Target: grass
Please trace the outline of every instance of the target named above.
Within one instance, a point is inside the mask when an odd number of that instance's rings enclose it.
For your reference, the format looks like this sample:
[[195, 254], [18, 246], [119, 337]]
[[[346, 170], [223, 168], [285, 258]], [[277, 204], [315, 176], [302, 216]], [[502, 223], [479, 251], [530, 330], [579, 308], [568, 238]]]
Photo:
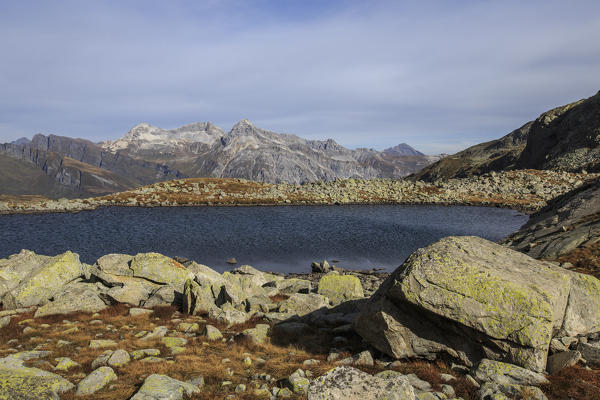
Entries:
[[[240, 399], [254, 399], [252, 380], [253, 374], [268, 374], [277, 380], [268, 387], [282, 386], [285, 378], [299, 368], [310, 370], [314, 377], [321, 375], [337, 365], [327, 362], [323, 334], [304, 338], [303, 342], [284, 345], [269, 343], [261, 345], [242, 340], [232, 340], [238, 333], [263, 321], [257, 319], [225, 329], [223, 325], [195, 316], [180, 315], [173, 307], [156, 307], [152, 314], [130, 317], [126, 306], [116, 304], [96, 314], [80, 313], [33, 318], [33, 313], [15, 315], [7, 327], [0, 329], [0, 355], [5, 356], [11, 353], [10, 347], [22, 352], [36, 348], [51, 351], [51, 355], [45, 359], [27, 361], [27, 365], [57, 373], [75, 384], [92, 371], [92, 361], [107, 349], [90, 349], [89, 344], [92, 339], [111, 339], [118, 343], [118, 347], [128, 351], [147, 348], [158, 348], [165, 361], [151, 364], [135, 359], [125, 366], [114, 370], [120, 378], [92, 396], [76, 397], [83, 400], [92, 399], [104, 400], [130, 398], [150, 374], [162, 374], [184, 381], [203, 375], [206, 385], [200, 394], [191, 399], [223, 399], [234, 393], [235, 385], [242, 383], [248, 386], [247, 393], [235, 395]], [[181, 322], [198, 322], [201, 331], [205, 324], [209, 323], [222, 329], [225, 340], [208, 343], [203, 336], [189, 337], [185, 353], [173, 356], [160, 340], [142, 341], [134, 335], [142, 330], [151, 331], [157, 326], [163, 325], [174, 331]], [[414, 373], [437, 386], [440, 382], [439, 373], [450, 371], [442, 362], [434, 364], [418, 361], [403, 363], [398, 370], [404, 373]], [[56, 357], [69, 357], [81, 365], [66, 371], [54, 371]], [[464, 385], [464, 390], [460, 388], [461, 377], [457, 377], [458, 392], [465, 400], [469, 400], [473, 388]], [[349, 342], [349, 346], [363, 350], [361, 341], [357, 337]], [[382, 367], [360, 367], [371, 374], [383, 371]], [[303, 361], [309, 359], [321, 360], [319, 364], [304, 366]], [[62, 399], [75, 400], [74, 391], [62, 395]], [[247, 355], [253, 360], [249, 367], [242, 362]], [[225, 380], [232, 381], [232, 385], [224, 388], [219, 385]], [[24, 335], [21, 331], [28, 326], [35, 329]], [[69, 344], [60, 346], [58, 340], [67, 340]], [[91, 320], [101, 320], [100, 324], [90, 324]], [[18, 343], [7, 344], [10, 339], [17, 339]], [[342, 355], [350, 356], [349, 352]], [[183, 337], [183, 333], [176, 334]]]

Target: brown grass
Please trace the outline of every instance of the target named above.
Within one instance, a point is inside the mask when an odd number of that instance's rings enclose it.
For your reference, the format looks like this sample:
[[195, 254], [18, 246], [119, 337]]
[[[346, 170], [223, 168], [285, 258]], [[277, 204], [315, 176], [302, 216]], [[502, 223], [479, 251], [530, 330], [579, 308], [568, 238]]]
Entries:
[[577, 400], [595, 400], [600, 399], [600, 370], [596, 369], [587, 370], [579, 366], [573, 366], [562, 370], [555, 374], [549, 376], [550, 384], [543, 388], [546, 394], [550, 400], [576, 399]]
[[594, 276], [600, 279], [600, 242], [599, 242], [582, 247], [580, 247], [560, 257], [558, 261], [562, 263], [569, 262], [575, 266], [570, 270]]

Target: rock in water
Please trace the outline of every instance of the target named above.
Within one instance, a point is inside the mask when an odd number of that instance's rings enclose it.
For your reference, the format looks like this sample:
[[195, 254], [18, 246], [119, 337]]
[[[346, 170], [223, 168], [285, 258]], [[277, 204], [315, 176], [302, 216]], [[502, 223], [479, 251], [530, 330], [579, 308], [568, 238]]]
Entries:
[[586, 335], [600, 330], [600, 281], [592, 277], [567, 271], [550, 263], [536, 260], [525, 255], [477, 237], [447, 237], [423, 249], [419, 249], [385, 281], [354, 322], [354, 328], [366, 341], [385, 353], [396, 358], [418, 357], [435, 360], [439, 353], [445, 353], [470, 366], [486, 357], [508, 362], [539, 372], [544, 372], [551, 337]]

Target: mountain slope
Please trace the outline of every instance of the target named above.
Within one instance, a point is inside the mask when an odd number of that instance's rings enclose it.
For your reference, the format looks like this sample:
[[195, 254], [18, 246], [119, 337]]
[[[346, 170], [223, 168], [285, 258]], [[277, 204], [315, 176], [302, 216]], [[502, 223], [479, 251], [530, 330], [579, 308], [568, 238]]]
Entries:
[[30, 143], [20, 144], [9, 143], [0, 145], [0, 155], [4, 167], [0, 176], [0, 194], [38, 194], [50, 197], [70, 197], [100, 195], [129, 189], [142, 185], [180, 177], [179, 173], [163, 165], [136, 159], [116, 153], [105, 152], [102, 148], [90, 141], [52, 135], [46, 136], [37, 134]]
[[499, 139], [483, 143], [473, 146], [453, 155], [446, 157], [414, 174], [411, 178], [429, 181], [434, 181], [439, 179], [460, 178], [475, 175], [479, 175], [490, 171], [507, 170], [512, 169], [526, 145], [528, 135], [532, 122], [529, 122], [518, 129]]
[[600, 91], [595, 96], [552, 110], [543, 114], [532, 124], [527, 144], [517, 164], [519, 168], [549, 169], [567, 171], [578, 171], [584, 169], [590, 171], [600, 171]]
[[572, 172], [581, 170], [600, 171], [600, 92], [594, 96], [550, 110], [542, 114], [536, 120], [531, 121], [500, 139], [476, 145], [433, 164], [414, 174], [412, 178], [430, 181], [481, 174], [486, 172], [516, 169], [547, 169]]

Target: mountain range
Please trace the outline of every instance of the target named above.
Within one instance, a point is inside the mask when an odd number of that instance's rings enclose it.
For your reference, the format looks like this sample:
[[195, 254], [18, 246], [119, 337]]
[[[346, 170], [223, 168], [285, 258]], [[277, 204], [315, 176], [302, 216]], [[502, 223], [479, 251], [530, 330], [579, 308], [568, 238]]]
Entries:
[[441, 156], [427, 156], [404, 143], [383, 151], [362, 148], [351, 151], [330, 139], [325, 141], [307, 140], [294, 135], [277, 133], [258, 128], [247, 120], [241, 120], [228, 132], [209, 122], [193, 123], [169, 131], [144, 123], [139, 124], [118, 140], [96, 143], [83, 139], [37, 134], [30, 140], [22, 138], [10, 143], [0, 144], [0, 194], [37, 194], [55, 198], [99, 195], [128, 189], [156, 182], [182, 177], [233, 177], [273, 183], [287, 182], [292, 183], [343, 178], [399, 178], [414, 172], [438, 160]]

